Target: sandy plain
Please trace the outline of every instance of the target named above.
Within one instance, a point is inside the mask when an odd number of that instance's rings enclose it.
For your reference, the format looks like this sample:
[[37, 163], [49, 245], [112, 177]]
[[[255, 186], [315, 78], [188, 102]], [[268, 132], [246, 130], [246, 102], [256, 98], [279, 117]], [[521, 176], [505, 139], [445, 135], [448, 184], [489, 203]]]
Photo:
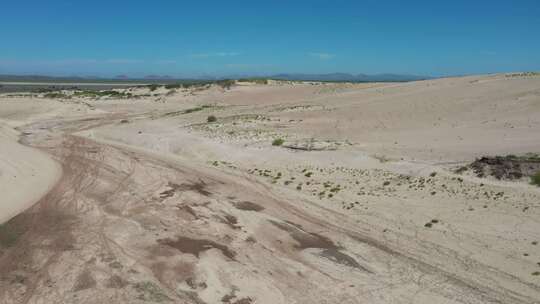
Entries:
[[[454, 170], [484, 155], [540, 153], [540, 77], [523, 74], [500, 74], [399, 83], [371, 83], [367, 84], [271, 82], [267, 84], [240, 82], [228, 89], [215, 85], [196, 88], [126, 88], [129, 98], [75, 96], [50, 99], [36, 94], [3, 94], [0, 98], [1, 137], [0, 168], [3, 191], [0, 219], [9, 220], [0, 227], [0, 303], [474, 303], [539, 303], [540, 295], [540, 190], [525, 179], [510, 182], [478, 177], [468, 171], [457, 175]], [[7, 181], [9, 170], [19, 170], [21, 178], [17, 182]], [[284, 140], [280, 146], [271, 145], [276, 138]]]

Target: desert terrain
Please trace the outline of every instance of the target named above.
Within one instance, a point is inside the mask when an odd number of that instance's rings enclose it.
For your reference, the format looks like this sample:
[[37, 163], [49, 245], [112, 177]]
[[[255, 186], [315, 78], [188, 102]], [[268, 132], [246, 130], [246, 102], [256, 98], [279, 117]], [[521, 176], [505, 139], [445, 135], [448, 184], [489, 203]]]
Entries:
[[540, 149], [540, 75], [519, 73], [436, 79], [402, 83], [334, 83], [271, 81], [241, 81], [226, 85], [210, 84], [195, 86], [142, 86], [118, 89], [108, 93], [66, 91], [47, 93], [0, 93], [0, 303], [230, 303], [540, 303], [540, 187], [531, 184], [527, 174], [504, 178], [480, 173], [469, 164], [482, 157], [513, 155], [510, 159], [528, 158], [533, 171]]

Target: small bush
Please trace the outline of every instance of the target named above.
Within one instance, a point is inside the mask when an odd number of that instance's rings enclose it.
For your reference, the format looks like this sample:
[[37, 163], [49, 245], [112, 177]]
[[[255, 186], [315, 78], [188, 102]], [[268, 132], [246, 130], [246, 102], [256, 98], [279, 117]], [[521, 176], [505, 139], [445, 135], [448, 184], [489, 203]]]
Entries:
[[148, 85], [149, 90], [152, 92], [158, 89], [160, 86], [159, 84], [150, 84], [152, 85]]
[[182, 88], [183, 85], [180, 83], [175, 83], [173, 84], [169, 84], [165, 85], [165, 88], [168, 89], [177, 89]]
[[131, 93], [127, 92], [122, 92], [111, 90], [105, 90], [103, 91], [78, 91], [74, 92], [73, 96], [77, 97], [88, 98], [98, 98], [102, 97], [115, 98], [130, 98], [134, 96]]
[[207, 117], [207, 121], [208, 123], [212, 123], [217, 121], [217, 118], [213, 115], [211, 115]]
[[537, 172], [537, 173], [530, 177], [531, 179], [531, 184], [534, 185], [539, 186], [540, 188], [540, 171]]
[[278, 139], [274, 139], [272, 143], [273, 146], [281, 146], [284, 142], [284, 140], [280, 138], [276, 138]]
[[461, 174], [469, 169], [467, 166], [462, 166], [460, 167], [454, 171], [457, 174]]
[[59, 92], [52, 92], [44, 94], [44, 97], [47, 98], [55, 99], [58, 98], [69, 98], [71, 97], [63, 93]]
[[243, 82], [248, 82], [258, 84], [264, 84], [264, 85], [268, 84], [268, 79], [262, 78], [243, 78], [238, 80], [238, 81]]
[[235, 80], [226, 79], [224, 80], [220, 80], [216, 82], [216, 84], [227, 90], [231, 88], [236, 83]]

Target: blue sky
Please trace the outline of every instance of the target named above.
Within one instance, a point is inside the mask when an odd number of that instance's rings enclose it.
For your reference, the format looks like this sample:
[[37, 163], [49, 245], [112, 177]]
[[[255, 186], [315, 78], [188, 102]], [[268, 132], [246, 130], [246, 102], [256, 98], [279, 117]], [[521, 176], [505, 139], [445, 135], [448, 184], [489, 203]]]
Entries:
[[532, 70], [540, 70], [540, 0], [414, 1], [367, 0], [347, 1], [298, 0], [244, 1], [155, 1], [121, 0], [65, 1], [55, 0], [21, 1], [3, 1], [0, 12], [0, 74], [94, 75], [99, 76], [165, 74], [180, 77], [208, 75], [295, 73], [392, 73], [430, 75], [434, 76]]

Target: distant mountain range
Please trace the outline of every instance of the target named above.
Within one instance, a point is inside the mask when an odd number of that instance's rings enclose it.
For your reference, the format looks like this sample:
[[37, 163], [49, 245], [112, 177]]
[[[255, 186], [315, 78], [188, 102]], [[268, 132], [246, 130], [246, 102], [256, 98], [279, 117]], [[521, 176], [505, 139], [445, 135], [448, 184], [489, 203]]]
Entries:
[[166, 80], [175, 79], [174, 77], [167, 75], [148, 75], [143, 77], [145, 78], [143, 79], [156, 80], [161, 80], [165, 79]]
[[346, 73], [332, 73], [328, 74], [280, 74], [269, 77], [273, 79], [290, 80], [313, 81], [324, 81], [347, 82], [396, 82], [413, 81], [429, 79], [432, 77], [412, 75], [390, 74], [378, 74], [374, 75], [360, 74], [355, 75]]
[[216, 77], [210, 76], [187, 78], [176, 78], [166, 75], [148, 75], [141, 78], [137, 77], [132, 78], [126, 75], [119, 75], [112, 78], [92, 77], [69, 76], [63, 77], [59, 77], [36, 75], [0, 75], [0, 81], [10, 82], [86, 82], [98, 80], [107, 82], [130, 81], [146, 81], [150, 83], [158, 83], [162, 82], [167, 83], [184, 80], [212, 80], [229, 79], [252, 78], [265, 78], [281, 80], [298, 81], [319, 81], [342, 82], [399, 82], [423, 80], [433, 78], [424, 76], [395, 74], [378, 74], [374, 75], [360, 74], [337, 73], [319, 74], [290, 74], [285, 73], [276, 75], [262, 76], [238, 75], [231, 75], [224, 77]]

